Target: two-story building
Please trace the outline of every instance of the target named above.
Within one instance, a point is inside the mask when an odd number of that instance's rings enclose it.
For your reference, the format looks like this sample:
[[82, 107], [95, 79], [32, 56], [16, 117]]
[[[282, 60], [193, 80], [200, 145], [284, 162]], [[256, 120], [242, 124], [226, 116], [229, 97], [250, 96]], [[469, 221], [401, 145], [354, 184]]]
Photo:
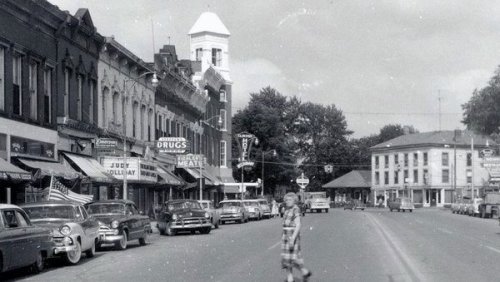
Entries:
[[378, 203], [381, 199], [386, 206], [388, 199], [403, 196], [410, 197], [417, 206], [442, 206], [453, 203], [459, 197], [470, 196], [472, 189], [476, 189], [475, 195], [488, 184], [489, 174], [481, 165], [480, 151], [491, 145], [494, 145], [494, 141], [485, 136], [477, 135], [469, 131], [437, 131], [404, 135], [371, 147], [372, 187], [372, 201]]

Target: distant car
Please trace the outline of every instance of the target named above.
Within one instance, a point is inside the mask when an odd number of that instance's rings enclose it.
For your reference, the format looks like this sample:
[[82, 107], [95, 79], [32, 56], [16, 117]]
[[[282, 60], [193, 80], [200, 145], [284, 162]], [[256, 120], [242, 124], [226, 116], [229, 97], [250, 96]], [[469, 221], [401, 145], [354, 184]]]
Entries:
[[258, 200], [255, 200], [251, 199], [253, 200], [243, 200], [244, 205], [249, 215], [249, 219], [261, 220], [263, 217], [263, 211], [261, 206]]
[[461, 200], [457, 200], [457, 201], [451, 204], [451, 211], [453, 214], [457, 213], [457, 215], [460, 209], [460, 206]]
[[262, 217], [271, 218], [271, 209], [269, 204], [267, 200], [265, 199], [258, 199], [257, 201], [259, 202], [262, 212]]
[[364, 210], [366, 208], [366, 204], [358, 200], [352, 200], [348, 202], [344, 205], [344, 210], [348, 209], [352, 210], [361, 209], [359, 210]]
[[392, 201], [389, 201], [388, 206], [391, 212], [394, 210], [406, 212], [404, 211], [408, 211], [412, 212], [414, 208], [413, 202], [412, 204], [411, 199], [402, 197], [401, 198], [397, 198]]
[[220, 210], [215, 208], [213, 201], [207, 200], [200, 200], [198, 201], [204, 210], [210, 214], [210, 220], [214, 228], [219, 228], [220, 220]]
[[466, 211], [467, 215], [472, 216], [479, 216], [479, 206], [483, 203], [483, 199], [481, 198], [476, 198], [472, 199], [468, 205], [467, 204]]
[[248, 212], [245, 208], [244, 204], [242, 200], [224, 200], [219, 203], [221, 210], [221, 225], [229, 221], [235, 221], [233, 222], [243, 223], [248, 222], [249, 218]]
[[53, 248], [52, 236], [49, 229], [36, 226], [31, 223], [29, 218], [25, 212], [18, 206], [6, 204], [0, 204], [0, 273], [10, 270], [23, 267], [30, 266], [33, 272], [37, 273], [42, 271], [44, 267], [46, 259], [51, 256]]
[[459, 214], [467, 214], [468, 205], [472, 202], [471, 201], [470, 199], [466, 199], [462, 200], [459, 204], [458, 211]]
[[67, 201], [50, 201], [48, 202], [40, 202], [21, 205], [21, 207], [29, 216], [33, 224], [39, 226], [51, 229], [54, 243], [53, 252], [54, 255], [63, 257], [68, 263], [73, 265], [79, 263], [83, 251], [87, 257], [93, 257], [99, 240], [98, 235], [99, 225], [96, 219], [89, 216], [85, 208], [81, 204]]
[[148, 235], [151, 233], [151, 226], [149, 217], [141, 214], [137, 209], [134, 202], [126, 200], [106, 200], [92, 203], [88, 205], [88, 211], [91, 216], [98, 220], [99, 226], [99, 241], [98, 248], [105, 244], [113, 244], [117, 249], [122, 250], [127, 249], [128, 241], [133, 240], [138, 240], [140, 245], [146, 245]]
[[188, 231], [193, 234], [197, 231], [203, 234], [207, 234], [211, 232], [212, 224], [210, 221], [210, 214], [203, 209], [198, 201], [194, 200], [173, 200], [165, 202], [158, 219], [158, 228], [161, 235], [175, 236], [179, 232]]

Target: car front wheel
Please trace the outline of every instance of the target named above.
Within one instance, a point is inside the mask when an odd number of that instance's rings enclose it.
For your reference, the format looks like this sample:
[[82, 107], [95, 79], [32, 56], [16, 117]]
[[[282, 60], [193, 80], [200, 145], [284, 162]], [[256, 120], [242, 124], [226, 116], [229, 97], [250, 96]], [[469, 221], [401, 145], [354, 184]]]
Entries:
[[176, 231], [172, 229], [169, 225], [167, 225], [166, 230], [166, 234], [169, 236], [174, 236], [176, 235]]
[[209, 234], [211, 230], [211, 229], [209, 226], [208, 228], [204, 228], [199, 230], [201, 234]]
[[116, 243], [115, 246], [118, 250], [125, 250], [127, 248], [128, 240], [127, 232], [123, 231], [123, 235], [121, 240]]
[[36, 274], [42, 272], [44, 268], [45, 264], [45, 258], [40, 250], [37, 255], [36, 260], [33, 264], [32, 267], [32, 272]]
[[96, 243], [94, 240], [94, 242], [89, 250], [86, 251], [86, 257], [89, 258], [93, 257], [95, 256], [96, 248]]
[[145, 228], [144, 230], [143, 237], [139, 238], [139, 240], [138, 240], [140, 245], [143, 246], [147, 244], [147, 240], [149, 235], [149, 233]]
[[72, 251], [66, 253], [66, 260], [69, 264], [74, 265], [78, 263], [80, 261], [82, 252], [81, 245], [76, 239], [74, 243], [75, 245], [75, 249]]

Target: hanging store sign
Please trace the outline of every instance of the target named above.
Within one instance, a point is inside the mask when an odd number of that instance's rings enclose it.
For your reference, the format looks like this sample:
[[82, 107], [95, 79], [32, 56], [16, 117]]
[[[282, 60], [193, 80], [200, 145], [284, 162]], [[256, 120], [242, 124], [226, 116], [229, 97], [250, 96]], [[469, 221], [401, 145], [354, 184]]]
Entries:
[[[157, 182], [157, 173], [156, 167], [153, 163], [140, 158], [127, 158], [125, 164], [122, 157], [103, 157], [102, 160], [102, 164], [108, 173], [112, 175], [116, 178], [122, 180], [125, 173], [127, 174], [127, 180], [132, 180], [150, 182]], [[123, 167], [126, 166], [126, 169]]]
[[483, 167], [489, 172], [490, 176], [490, 182], [497, 182], [500, 177], [500, 157], [498, 156], [494, 156], [492, 157], [485, 157], [483, 160]]
[[110, 138], [99, 138], [94, 140], [95, 148], [100, 149], [116, 149], [118, 145], [118, 141], [116, 139]]
[[177, 162], [176, 166], [179, 168], [195, 168], [204, 167], [206, 163], [206, 159], [204, 155], [198, 154], [188, 154], [186, 155], [177, 155]]
[[189, 145], [188, 141], [184, 138], [180, 137], [160, 137], [156, 143], [156, 150], [160, 153], [168, 153], [181, 154], [185, 153], [188, 149]]

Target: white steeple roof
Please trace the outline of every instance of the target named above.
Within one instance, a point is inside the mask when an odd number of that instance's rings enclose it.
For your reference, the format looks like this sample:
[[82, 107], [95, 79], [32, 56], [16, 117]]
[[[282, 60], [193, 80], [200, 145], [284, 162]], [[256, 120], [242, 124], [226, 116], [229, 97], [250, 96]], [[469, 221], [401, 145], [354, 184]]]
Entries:
[[190, 35], [203, 32], [210, 32], [219, 34], [224, 35], [230, 35], [230, 33], [226, 27], [215, 13], [211, 12], [203, 12], [190, 30], [188, 34]]

